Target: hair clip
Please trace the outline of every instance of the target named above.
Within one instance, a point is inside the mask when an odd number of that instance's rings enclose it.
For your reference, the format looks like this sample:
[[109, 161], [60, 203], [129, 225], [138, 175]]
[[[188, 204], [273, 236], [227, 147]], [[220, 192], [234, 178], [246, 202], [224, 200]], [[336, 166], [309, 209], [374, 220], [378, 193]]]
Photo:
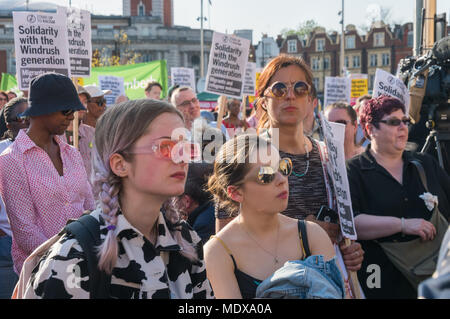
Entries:
[[107, 230], [110, 231], [112, 230], [113, 232], [116, 228], [116, 226], [114, 225], [109, 225], [108, 227], [107, 225]]

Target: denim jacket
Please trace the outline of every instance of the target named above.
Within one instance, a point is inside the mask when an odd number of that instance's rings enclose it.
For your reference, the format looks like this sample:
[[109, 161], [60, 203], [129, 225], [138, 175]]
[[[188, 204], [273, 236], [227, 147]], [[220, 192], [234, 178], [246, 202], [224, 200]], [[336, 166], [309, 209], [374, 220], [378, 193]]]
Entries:
[[336, 263], [336, 257], [326, 262], [322, 255], [314, 255], [302, 260], [288, 261], [272, 275], [261, 283], [258, 287], [256, 293], [256, 298], [291, 299], [291, 298], [306, 299], [343, 299], [345, 295], [344, 283], [339, 269]]

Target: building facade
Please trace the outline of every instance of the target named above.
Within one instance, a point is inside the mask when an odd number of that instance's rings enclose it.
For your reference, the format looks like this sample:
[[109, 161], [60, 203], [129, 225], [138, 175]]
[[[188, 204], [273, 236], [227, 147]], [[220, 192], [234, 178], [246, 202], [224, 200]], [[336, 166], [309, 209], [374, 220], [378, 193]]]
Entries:
[[[170, 67], [185, 67], [194, 68], [198, 79], [200, 75], [200, 54], [204, 55], [205, 70], [207, 69], [213, 30], [204, 30], [204, 52], [200, 53], [200, 29], [194, 29], [183, 26], [174, 26], [173, 21], [173, 0], [123, 0], [123, 16], [113, 16], [91, 15], [92, 41], [92, 50], [108, 56], [117, 55], [125, 55], [125, 50], [130, 49], [136, 53], [136, 63], [162, 59], [167, 60], [168, 71], [170, 75]], [[12, 11], [26, 11], [25, 6], [11, 7], [6, 5], [0, 8], [0, 72], [15, 74], [16, 70], [15, 62]], [[29, 3], [29, 11], [38, 11], [56, 12], [56, 5], [45, 3]], [[121, 33], [125, 33], [129, 42], [127, 47], [120, 44], [118, 38]]]

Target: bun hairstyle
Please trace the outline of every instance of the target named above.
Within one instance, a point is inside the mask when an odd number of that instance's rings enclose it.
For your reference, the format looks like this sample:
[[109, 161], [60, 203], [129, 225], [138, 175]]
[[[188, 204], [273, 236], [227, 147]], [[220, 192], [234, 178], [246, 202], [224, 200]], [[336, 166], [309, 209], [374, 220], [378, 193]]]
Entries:
[[227, 190], [228, 186], [239, 185], [247, 174], [251, 168], [250, 163], [256, 161], [256, 152], [261, 146], [270, 147], [269, 141], [253, 134], [241, 134], [226, 142], [221, 148], [217, 154], [214, 163], [214, 171], [208, 181], [207, 190], [213, 195], [215, 203], [218, 205], [218, 209], [228, 212], [231, 215], [239, 210], [239, 204], [231, 199], [228, 195]]
[[305, 74], [306, 82], [312, 87], [313, 76], [312, 72], [310, 68], [303, 58], [289, 55], [285, 54], [281, 54], [270, 61], [265, 67], [262, 72], [256, 85], [256, 90], [258, 99], [255, 103], [258, 110], [261, 110], [261, 116], [259, 120], [258, 129], [267, 128], [269, 127], [269, 117], [267, 111], [263, 106], [264, 94], [265, 90], [269, 87], [270, 82], [275, 73], [281, 69], [287, 67], [291, 65], [295, 65], [299, 67]]
[[172, 113], [178, 116], [184, 121], [182, 114], [170, 104], [166, 102], [152, 99], [140, 99], [126, 102], [115, 105], [107, 109], [105, 113], [100, 117], [96, 125], [95, 140], [95, 146], [92, 153], [93, 163], [93, 169], [91, 178], [93, 186], [94, 193], [97, 197], [97, 204], [102, 210], [102, 216], [108, 226], [108, 232], [104, 242], [99, 246], [99, 269], [100, 269], [110, 274], [116, 263], [118, 252], [118, 247], [116, 235], [117, 214], [120, 208], [120, 195], [122, 188], [121, 178], [114, 174], [111, 169], [109, 162], [111, 155], [117, 153], [122, 155], [126, 161], [132, 161], [132, 155], [126, 153], [145, 132], [155, 118], [164, 113]]

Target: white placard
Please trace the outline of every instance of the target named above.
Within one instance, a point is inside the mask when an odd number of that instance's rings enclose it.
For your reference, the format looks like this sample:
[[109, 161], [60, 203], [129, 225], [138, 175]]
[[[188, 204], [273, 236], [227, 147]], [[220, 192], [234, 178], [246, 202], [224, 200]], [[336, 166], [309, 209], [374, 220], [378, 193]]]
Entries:
[[324, 106], [325, 107], [333, 103], [337, 102], [341, 102], [350, 103], [351, 81], [349, 78], [339, 77], [326, 77], [325, 80]]
[[20, 90], [28, 90], [31, 79], [41, 74], [48, 72], [55, 72], [71, 77], [68, 50], [67, 29], [66, 16], [60, 14], [35, 12], [13, 12], [14, 36], [16, 64], [18, 85]]
[[250, 40], [230, 35], [214, 32], [212, 41], [207, 75], [206, 78], [206, 92], [238, 98], [241, 98], [242, 90], [244, 83], [246, 64], [247, 64], [250, 44]]
[[195, 70], [191, 68], [177, 67], [175, 68], [171, 68], [171, 86], [173, 86], [177, 84], [181, 86], [187, 86], [193, 89], [194, 93], [196, 91], [195, 76]]
[[253, 96], [255, 96], [256, 76], [256, 63], [252, 62], [248, 62], [246, 67], [245, 74], [245, 78], [243, 88], [242, 95]]
[[120, 96], [125, 96], [124, 79], [123, 77], [109, 76], [105, 76], [99, 75], [98, 78], [99, 86], [101, 90], [111, 90], [112, 92], [113, 93], [104, 95], [108, 107], [109, 106], [115, 104], [115, 100]]
[[405, 114], [409, 114], [410, 98], [408, 89], [404, 83], [398, 78], [388, 72], [381, 69], [377, 69], [376, 71], [374, 83], [373, 97], [377, 97], [381, 95], [387, 95], [396, 98], [401, 101], [404, 105], [406, 110]]
[[328, 164], [329, 173], [333, 181], [333, 185], [335, 193], [340, 222], [341, 230], [343, 236], [352, 240], [356, 240], [357, 238], [352, 207], [350, 192], [345, 161], [344, 143], [345, 135], [345, 125], [338, 123], [328, 122], [325, 117], [322, 111], [321, 113], [321, 119], [325, 142], [326, 142], [328, 155]]
[[68, 40], [69, 48], [68, 46], [71, 70], [71, 75], [75, 77], [90, 77], [92, 53], [91, 34], [91, 16], [89, 11], [71, 7], [71, 8], [57, 6], [57, 13], [67, 16]]

